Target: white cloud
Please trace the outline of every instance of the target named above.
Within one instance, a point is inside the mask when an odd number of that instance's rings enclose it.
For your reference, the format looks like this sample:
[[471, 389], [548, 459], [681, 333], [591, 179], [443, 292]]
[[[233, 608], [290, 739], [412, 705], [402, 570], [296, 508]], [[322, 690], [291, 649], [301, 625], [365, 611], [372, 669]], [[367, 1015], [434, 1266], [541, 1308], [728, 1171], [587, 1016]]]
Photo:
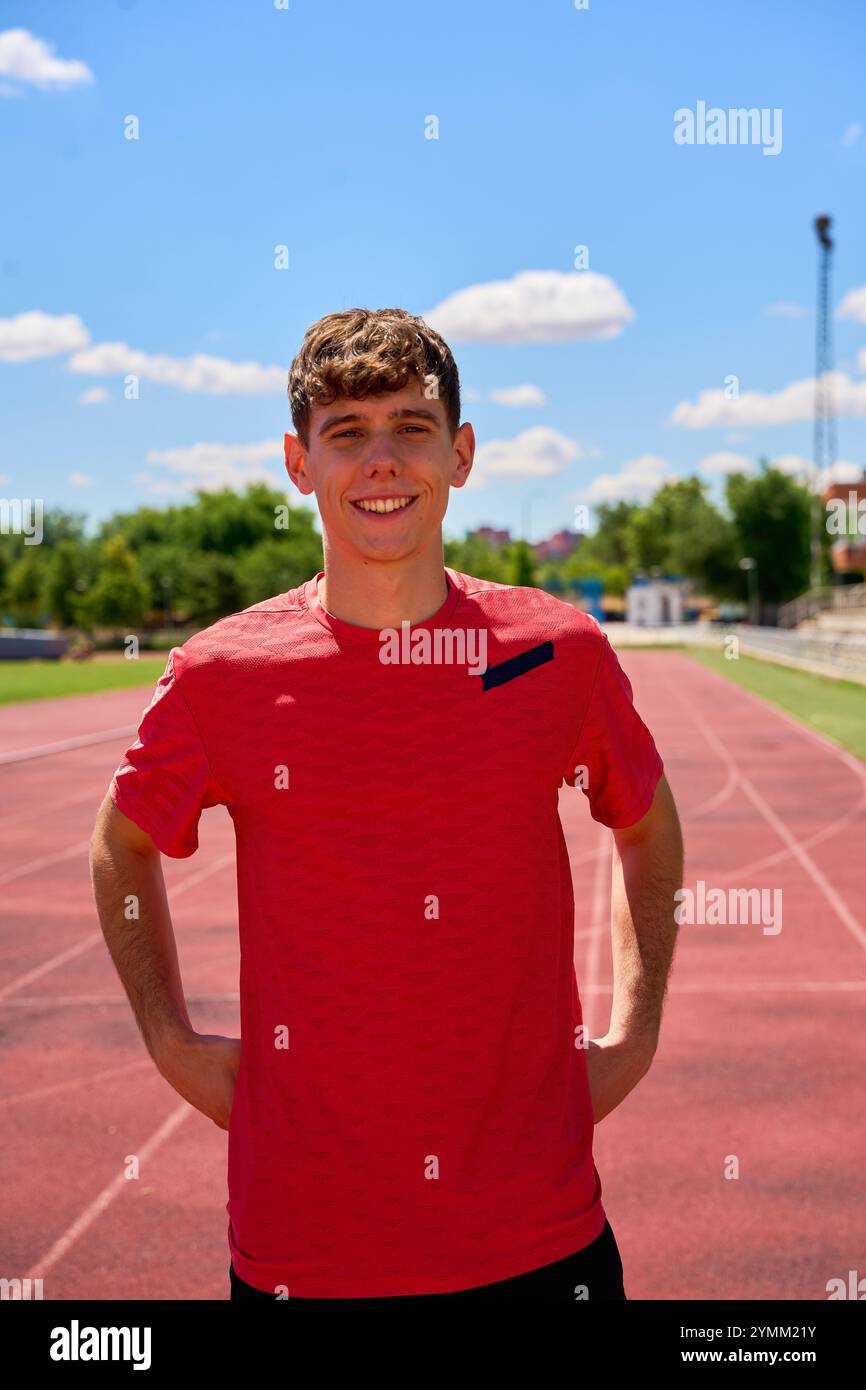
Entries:
[[260, 394], [287, 390], [288, 369], [277, 366], [264, 366], [254, 361], [234, 362], [227, 359], [198, 354], [185, 358], [149, 354], [132, 348], [121, 342], [96, 344], [73, 355], [66, 366], [75, 373], [102, 375], [132, 375], [185, 391], [215, 394]]
[[551, 477], [561, 473], [569, 464], [578, 460], [582, 455], [580, 445], [554, 429], [543, 426], [536, 426], [522, 432], [510, 439], [497, 439], [486, 441], [477, 447], [467, 486], [483, 486], [492, 478], [522, 479]]
[[836, 311], [836, 317], [842, 319], [848, 318], [860, 323], [866, 324], [866, 285], [848, 291]]
[[755, 465], [753, 460], [744, 455], [733, 452], [723, 451], [718, 451], [702, 459], [697, 466], [699, 472], [706, 477], [725, 476], [734, 473], [740, 473], [751, 474], [755, 472]]
[[784, 473], [804, 480], [810, 477], [813, 469], [812, 461], [796, 454], [786, 454], [769, 459], [773, 468]]
[[862, 481], [866, 473], [866, 466], [849, 461], [837, 461], [828, 469], [822, 470], [820, 485], [822, 489], [832, 483], [853, 483]]
[[249, 483], [262, 481], [280, 488], [286, 484], [286, 478], [265, 467], [264, 463], [283, 459], [283, 440], [279, 438], [246, 444], [226, 444], [215, 442], [199, 442], [193, 445], [149, 452], [146, 457], [148, 464], [157, 464], [180, 476], [180, 481], [153, 481], [150, 474], [137, 475], [141, 481], [149, 482], [153, 492], [191, 491], [196, 489], [217, 490], [224, 487], [243, 488]]
[[[673, 424], [692, 429], [731, 425], [748, 426], [778, 425], [809, 420], [813, 418], [815, 389], [813, 377], [793, 382], [778, 391], [767, 393], [758, 391], [744, 392], [737, 398], [729, 398], [722, 388], [700, 391], [696, 404], [684, 401], [677, 404], [670, 418]], [[837, 414], [848, 416], [866, 416], [866, 381], [855, 382], [844, 372], [827, 373]]]
[[767, 306], [765, 311], [768, 315], [784, 317], [795, 319], [806, 317], [810, 311], [804, 307], [794, 302], [780, 301]]
[[448, 340], [509, 343], [547, 342], [589, 338], [613, 338], [636, 316], [623, 293], [611, 278], [592, 272], [566, 273], [548, 270], [527, 270], [515, 274], [512, 279], [481, 283], [455, 292], [423, 315], [424, 319]]
[[67, 476], [67, 482], [73, 486], [84, 487], [92, 485], [94, 481], [93, 476], [78, 472], [74, 472]]
[[110, 400], [110, 393], [103, 387], [93, 387], [86, 390], [79, 396], [78, 400], [80, 404], [88, 406], [106, 403]]
[[813, 460], [794, 454], [786, 454], [769, 459], [771, 467], [813, 486], [815, 491], [822, 492], [831, 482], [846, 483], [859, 481], [864, 473], [863, 465], [840, 459], [828, 468], [822, 469], [815, 480]]
[[619, 501], [647, 501], [666, 482], [673, 480], [676, 476], [670, 464], [660, 457], [650, 454], [645, 454], [626, 462], [618, 473], [598, 475], [580, 495], [587, 501], [595, 503], [611, 503]]
[[511, 407], [540, 406], [546, 404], [546, 398], [542, 389], [537, 386], [529, 384], [525, 384], [514, 387], [495, 388], [490, 391], [490, 398], [499, 404]]
[[856, 144], [863, 132], [863, 125], [859, 122], [851, 122], [848, 126], [843, 134], [841, 143], [845, 146], [852, 146]]
[[92, 70], [83, 61], [62, 59], [56, 56], [52, 45], [23, 28], [0, 31], [0, 75], [33, 85], [44, 90], [62, 88], [94, 81]]
[[73, 314], [59, 315], [48, 314], [38, 310], [31, 310], [10, 318], [0, 319], [0, 361], [11, 362], [29, 361], [72, 351], [87, 345], [90, 335], [79, 317]]
[[858, 357], [858, 370], [866, 373], [866, 348], [860, 350]]

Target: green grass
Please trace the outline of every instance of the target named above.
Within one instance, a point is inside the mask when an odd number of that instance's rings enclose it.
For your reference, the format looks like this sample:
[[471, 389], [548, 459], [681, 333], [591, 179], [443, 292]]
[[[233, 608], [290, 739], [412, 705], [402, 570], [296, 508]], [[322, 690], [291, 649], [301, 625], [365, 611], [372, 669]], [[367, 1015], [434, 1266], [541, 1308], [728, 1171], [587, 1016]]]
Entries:
[[116, 660], [86, 661], [81, 662], [34, 660], [0, 662], [0, 704], [51, 698], [142, 686], [153, 686], [165, 669], [167, 656], [131, 659], [121, 657]]
[[688, 655], [709, 669], [782, 709], [816, 731], [828, 737], [866, 762], [866, 686], [852, 682], [833, 679], [747, 656], [735, 660], [727, 659], [722, 653], [691, 648]]

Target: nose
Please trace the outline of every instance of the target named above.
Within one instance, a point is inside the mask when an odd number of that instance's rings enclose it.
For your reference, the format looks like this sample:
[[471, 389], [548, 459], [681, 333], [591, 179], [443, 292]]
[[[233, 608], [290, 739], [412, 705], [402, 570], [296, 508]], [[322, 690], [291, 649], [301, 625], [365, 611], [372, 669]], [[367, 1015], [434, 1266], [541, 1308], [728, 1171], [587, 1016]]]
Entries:
[[387, 437], [375, 437], [371, 439], [369, 449], [363, 465], [363, 471], [366, 477], [372, 478], [391, 477], [397, 476], [401, 470], [400, 459], [391, 442]]

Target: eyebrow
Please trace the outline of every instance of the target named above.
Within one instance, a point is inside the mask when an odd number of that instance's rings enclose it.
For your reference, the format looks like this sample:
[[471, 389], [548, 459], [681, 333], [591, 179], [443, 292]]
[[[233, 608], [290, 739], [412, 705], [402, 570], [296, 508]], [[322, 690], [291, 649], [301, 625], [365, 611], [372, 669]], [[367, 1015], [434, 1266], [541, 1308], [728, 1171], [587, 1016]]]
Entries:
[[[390, 420], [411, 417], [426, 419], [439, 428], [440, 420], [436, 413], [428, 409], [420, 407], [405, 407], [392, 411], [386, 418]], [[337, 425], [349, 422], [353, 423], [361, 421], [366, 417], [357, 413], [346, 414], [328, 417], [322, 424], [317, 432], [319, 436]]]

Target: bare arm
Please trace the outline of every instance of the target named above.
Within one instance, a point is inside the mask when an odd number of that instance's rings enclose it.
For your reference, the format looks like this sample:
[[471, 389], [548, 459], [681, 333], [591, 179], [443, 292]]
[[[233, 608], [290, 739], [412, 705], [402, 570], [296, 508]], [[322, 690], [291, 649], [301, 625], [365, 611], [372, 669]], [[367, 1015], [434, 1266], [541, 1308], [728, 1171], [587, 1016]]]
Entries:
[[115, 806], [109, 794], [100, 808], [90, 846], [91, 877], [103, 935], [133, 1010], [146, 1047], [161, 1073], [180, 1094], [222, 1128], [228, 1127], [240, 1049], [239, 1040], [195, 1033], [191, 1025], [184, 994], [159, 851], [151, 838]]
[[664, 1000], [676, 942], [675, 893], [682, 883], [683, 863], [682, 835], [672, 794], [664, 775], [659, 781], [650, 811], [634, 826], [613, 832], [611, 923], [614, 982], [610, 1027], [605, 1037], [591, 1044], [588, 1061], [596, 1122], [616, 1107], [649, 1070], [658, 1045]]

